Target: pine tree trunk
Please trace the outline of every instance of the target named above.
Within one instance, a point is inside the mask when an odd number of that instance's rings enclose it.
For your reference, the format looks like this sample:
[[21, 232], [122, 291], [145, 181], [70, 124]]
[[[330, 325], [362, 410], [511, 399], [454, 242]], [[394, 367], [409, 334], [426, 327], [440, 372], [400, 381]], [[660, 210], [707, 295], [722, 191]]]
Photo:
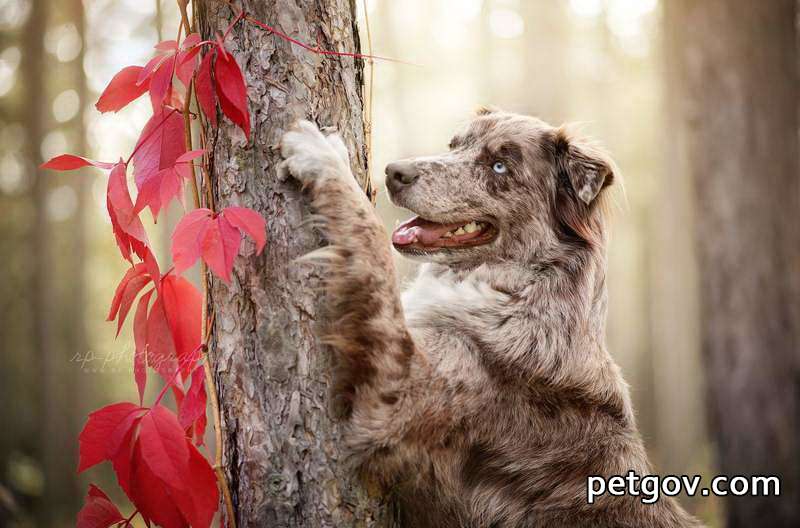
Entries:
[[[224, 462], [233, 492], [238, 526], [293, 527], [392, 526], [389, 511], [377, 497], [370, 497], [352, 477], [341, 449], [340, 426], [334, 418], [328, 390], [331, 370], [329, 354], [315, 339], [316, 322], [321, 315], [321, 271], [294, 261], [324, 243], [313, 225], [297, 182], [279, 179], [276, 173], [280, 137], [297, 119], [306, 118], [340, 130], [351, 152], [353, 171], [364, 189], [369, 189], [362, 112], [362, 62], [344, 57], [324, 57], [291, 44], [251, 24], [240, 22], [226, 43], [243, 70], [248, 87], [253, 128], [250, 142], [225, 118], [211, 140], [213, 152], [213, 194], [218, 209], [235, 204], [253, 207], [268, 219], [268, 244], [264, 254], [256, 258], [252, 244], [245, 247], [237, 260], [230, 286], [211, 278], [210, 296], [214, 311], [213, 336], [210, 346], [224, 424]], [[354, 0], [278, 0], [267, 2], [249, 0], [235, 3], [249, 14], [304, 42], [337, 51], [359, 51]], [[204, 38], [226, 29], [234, 13], [221, 2], [204, 1], [195, 8]]]
[[795, 0], [756, 2], [744, 0], [682, 0], [666, 2], [666, 21], [672, 94], [681, 123], [674, 137], [683, 138], [696, 197], [696, 232], [700, 273], [702, 346], [706, 363], [712, 431], [716, 439], [720, 472], [729, 475], [781, 475], [781, 497], [732, 497], [725, 501], [729, 527], [800, 526], [800, 375], [800, 168], [798, 164], [798, 62]]

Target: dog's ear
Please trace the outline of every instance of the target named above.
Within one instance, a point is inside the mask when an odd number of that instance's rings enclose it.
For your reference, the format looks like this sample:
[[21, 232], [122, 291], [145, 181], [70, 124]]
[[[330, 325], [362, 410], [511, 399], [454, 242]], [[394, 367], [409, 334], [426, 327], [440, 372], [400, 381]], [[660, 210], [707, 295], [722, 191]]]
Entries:
[[491, 114], [496, 113], [501, 111], [500, 109], [494, 106], [490, 105], [481, 105], [476, 108], [475, 112], [477, 116], [482, 116]]
[[556, 130], [554, 141], [555, 145], [555, 159], [558, 176], [568, 184], [572, 193], [581, 201], [587, 205], [591, 204], [603, 189], [613, 182], [615, 167], [609, 156], [605, 152], [588, 141], [577, 137], [571, 134], [562, 127]]

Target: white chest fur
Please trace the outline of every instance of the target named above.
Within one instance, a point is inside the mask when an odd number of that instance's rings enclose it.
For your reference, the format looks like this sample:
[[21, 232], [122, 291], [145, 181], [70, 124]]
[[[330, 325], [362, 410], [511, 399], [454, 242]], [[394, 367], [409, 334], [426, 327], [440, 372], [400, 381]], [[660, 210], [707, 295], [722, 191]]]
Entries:
[[484, 325], [488, 325], [499, 304], [505, 303], [505, 296], [493, 289], [476, 274], [460, 278], [451, 273], [434, 274], [427, 266], [423, 266], [417, 278], [403, 293], [402, 300], [407, 324], [418, 346], [427, 357], [431, 365], [443, 376], [455, 382], [480, 383], [482, 376], [477, 373], [482, 371], [478, 349], [473, 337]]

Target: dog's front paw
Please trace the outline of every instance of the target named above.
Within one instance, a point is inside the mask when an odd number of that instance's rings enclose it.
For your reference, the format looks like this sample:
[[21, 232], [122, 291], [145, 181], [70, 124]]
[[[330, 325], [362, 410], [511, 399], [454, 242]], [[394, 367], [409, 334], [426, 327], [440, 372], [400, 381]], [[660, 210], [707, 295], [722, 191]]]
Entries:
[[350, 163], [349, 153], [345, 144], [342, 138], [333, 127], [327, 127], [322, 129], [322, 133], [324, 134], [326, 139], [331, 146], [337, 153], [348, 167]]
[[326, 136], [320, 131], [316, 125], [306, 120], [298, 121], [294, 129], [284, 134], [281, 143], [281, 154], [284, 159], [281, 169], [286, 171], [301, 182], [307, 184], [319, 179], [335, 177], [346, 177], [349, 172], [349, 162], [347, 150], [338, 134], [332, 133]]

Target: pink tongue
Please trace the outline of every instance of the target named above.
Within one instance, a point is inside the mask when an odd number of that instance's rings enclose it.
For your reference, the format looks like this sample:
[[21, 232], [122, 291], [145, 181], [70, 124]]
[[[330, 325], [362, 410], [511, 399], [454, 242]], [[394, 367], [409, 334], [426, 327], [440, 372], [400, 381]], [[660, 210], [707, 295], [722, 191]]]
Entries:
[[400, 245], [408, 245], [418, 240], [422, 231], [424, 231], [419, 227], [400, 227], [392, 233], [392, 243]]
[[426, 245], [430, 245], [439, 239], [443, 235], [452, 229], [458, 228], [461, 224], [440, 224], [424, 220], [418, 217], [414, 217], [397, 227], [392, 235], [392, 243], [399, 245], [407, 245], [415, 242], [419, 242]]

